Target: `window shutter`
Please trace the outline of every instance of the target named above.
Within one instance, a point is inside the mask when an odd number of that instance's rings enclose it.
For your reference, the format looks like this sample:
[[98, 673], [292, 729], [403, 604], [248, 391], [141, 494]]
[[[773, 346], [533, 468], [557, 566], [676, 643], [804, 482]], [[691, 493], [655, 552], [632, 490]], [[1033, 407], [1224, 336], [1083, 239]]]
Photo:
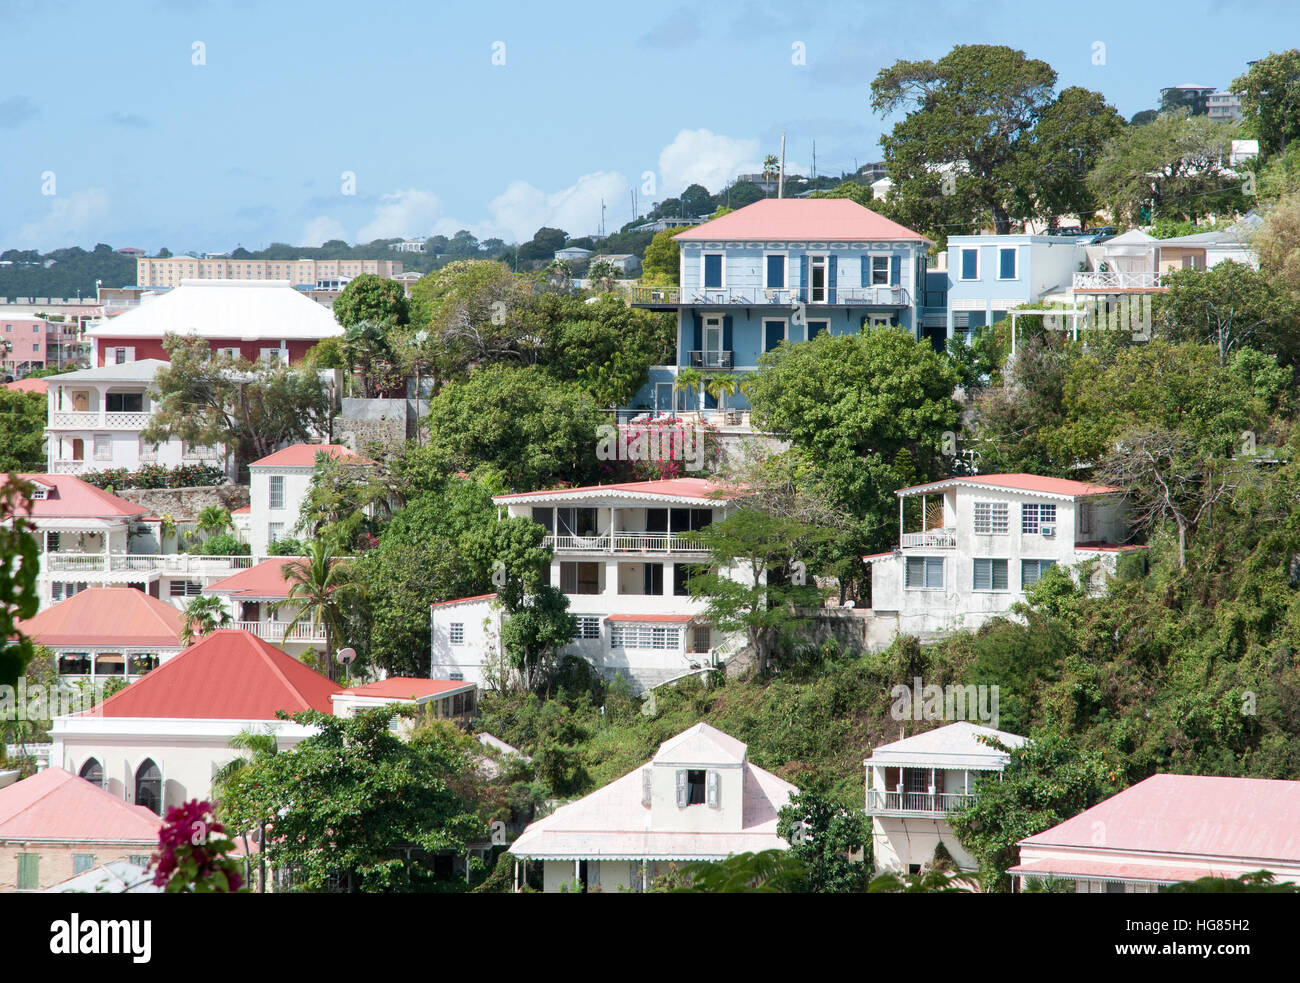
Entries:
[[860, 286], [865, 288], [871, 285], [870, 279], [871, 273], [871, 258], [869, 254], [865, 254], [861, 257], [860, 266]]
[[136, 360], [135, 351], [136, 351], [134, 347], [126, 347], [125, 351], [126, 355], [125, 361], [129, 362], [133, 362]]
[[720, 776], [718, 771], [711, 770], [706, 773], [706, 801], [709, 808], [716, 809], [720, 809]]
[[897, 255], [893, 255], [890, 259], [890, 284], [896, 286], [900, 284], [901, 280], [901, 256]]
[[642, 769], [642, 805], [648, 807], [652, 804], [652, 773], [651, 768], [647, 767]]
[[733, 348], [733, 317], [728, 315], [723, 317], [723, 350], [727, 352], [731, 352]]
[[836, 303], [837, 280], [837, 255], [831, 254], [828, 261], [828, 301], [831, 305]]
[[800, 283], [799, 294], [800, 300], [806, 303], [808, 299], [809, 267], [809, 262], [807, 254], [800, 256]]
[[691, 351], [703, 351], [702, 317], [698, 314], [693, 314], [693, 342]]
[[676, 770], [676, 794], [677, 804], [679, 808], [685, 808], [689, 803], [688, 774], [686, 770]]

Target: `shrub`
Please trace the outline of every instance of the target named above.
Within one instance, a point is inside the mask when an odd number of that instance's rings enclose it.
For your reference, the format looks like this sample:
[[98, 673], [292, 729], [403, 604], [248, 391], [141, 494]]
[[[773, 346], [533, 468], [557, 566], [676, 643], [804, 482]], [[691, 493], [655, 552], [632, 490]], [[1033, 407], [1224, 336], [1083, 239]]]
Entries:
[[223, 533], [208, 538], [199, 546], [199, 552], [204, 555], [248, 555], [250, 551], [250, 546], [237, 540], [233, 534]]
[[124, 468], [106, 469], [81, 475], [82, 480], [96, 487], [122, 489], [153, 489], [218, 486], [225, 483], [226, 475], [222, 469], [211, 465], [183, 465], [171, 468], [155, 464], [145, 464], [133, 473]]
[[304, 546], [300, 540], [293, 538], [281, 538], [268, 544], [267, 555], [272, 556], [293, 556], [297, 557], [306, 555]]

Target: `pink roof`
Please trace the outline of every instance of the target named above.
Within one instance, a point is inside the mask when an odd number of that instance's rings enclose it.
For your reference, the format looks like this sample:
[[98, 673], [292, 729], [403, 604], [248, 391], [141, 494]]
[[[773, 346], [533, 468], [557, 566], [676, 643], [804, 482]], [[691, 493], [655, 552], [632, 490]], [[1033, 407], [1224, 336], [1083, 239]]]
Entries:
[[674, 236], [675, 241], [707, 241], [731, 239], [878, 240], [906, 240], [929, 241], [918, 233], [890, 220], [851, 200], [843, 198], [764, 199]]
[[494, 501], [522, 500], [532, 498], [594, 492], [617, 492], [636, 495], [651, 495], [697, 499], [717, 497], [722, 500], [738, 497], [742, 491], [720, 483], [700, 478], [677, 478], [648, 481], [549, 489], [529, 492], [506, 494], [494, 497]]
[[[1073, 847], [1089, 853], [1118, 851], [1201, 855], [1222, 858], [1300, 862], [1300, 781], [1162, 774], [1151, 777], [1050, 829], [1020, 841], [1023, 847]], [[1095, 829], [1105, 829], [1104, 847], [1095, 845]]]
[[232, 511], [232, 515], [245, 514], [251, 514], [251, 505], [247, 505], [236, 509]]
[[212, 593], [237, 595], [245, 599], [263, 598], [272, 599], [288, 598], [291, 586], [286, 577], [286, 567], [291, 563], [304, 562], [305, 558], [297, 557], [277, 557], [265, 560], [245, 570], [215, 582], [204, 589], [204, 593]]
[[317, 454], [323, 453], [333, 460], [345, 460], [360, 465], [376, 463], [370, 459], [356, 454], [349, 448], [343, 445], [298, 443], [285, 448], [253, 462], [249, 466], [266, 467], [314, 467]]
[[42, 378], [32, 379], [28, 378], [4, 384], [6, 389], [16, 391], [20, 391], [37, 393], [43, 395], [47, 394], [48, 388], [48, 383], [46, 379]]
[[420, 677], [390, 677], [383, 680], [345, 689], [336, 694], [337, 698], [351, 695], [392, 699], [415, 699], [471, 688], [475, 685], [461, 681], [431, 679]]
[[35, 518], [100, 518], [117, 520], [145, 515], [148, 510], [144, 507], [115, 496], [72, 475], [38, 474], [21, 474], [21, 478], [26, 481], [39, 483], [49, 489], [45, 498], [31, 501], [25, 514]]
[[184, 620], [180, 610], [167, 603], [131, 587], [109, 588], [98, 587], [84, 590], [42, 611], [33, 618], [18, 624], [18, 628], [36, 643], [51, 646], [99, 645], [120, 646], [181, 647], [180, 635]]
[[1008, 873], [1029, 874], [1039, 874], [1045, 876], [1121, 880], [1168, 882], [1192, 880], [1210, 876], [1223, 876], [1223, 872], [1205, 868], [1081, 860], [1074, 858], [1053, 858], [1025, 863], [1009, 868]]
[[1078, 497], [1117, 493], [1123, 490], [1114, 486], [1022, 473], [957, 476], [929, 483], [899, 489], [896, 494], [932, 490], [957, 485], [974, 485], [1016, 491], [1026, 491], [1068, 497]]
[[87, 712], [86, 716], [112, 717], [247, 720], [274, 720], [278, 710], [294, 713], [311, 709], [332, 713], [331, 694], [341, 691], [341, 687], [277, 648], [246, 631], [221, 628]]
[[656, 623], [686, 623], [694, 619], [695, 615], [645, 614], [614, 614], [607, 617], [606, 621], [615, 622]]
[[161, 819], [143, 806], [132, 805], [62, 768], [49, 767], [28, 778], [0, 790], [0, 840], [33, 840], [119, 842], [157, 845]]
[[430, 607], [437, 607], [475, 602], [497, 597], [496, 592], [471, 596], [437, 602], [433, 602]]

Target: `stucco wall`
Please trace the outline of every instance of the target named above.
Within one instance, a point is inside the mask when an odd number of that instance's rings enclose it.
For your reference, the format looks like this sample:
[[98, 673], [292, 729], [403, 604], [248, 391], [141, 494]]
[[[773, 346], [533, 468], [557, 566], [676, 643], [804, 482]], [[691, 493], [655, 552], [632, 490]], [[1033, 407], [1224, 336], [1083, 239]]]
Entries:
[[203, 508], [212, 505], [219, 505], [233, 511], [249, 504], [249, 487], [245, 485], [222, 485], [218, 486], [166, 489], [134, 489], [114, 490], [119, 497], [148, 509], [151, 515], [170, 515], [177, 520], [194, 519]]

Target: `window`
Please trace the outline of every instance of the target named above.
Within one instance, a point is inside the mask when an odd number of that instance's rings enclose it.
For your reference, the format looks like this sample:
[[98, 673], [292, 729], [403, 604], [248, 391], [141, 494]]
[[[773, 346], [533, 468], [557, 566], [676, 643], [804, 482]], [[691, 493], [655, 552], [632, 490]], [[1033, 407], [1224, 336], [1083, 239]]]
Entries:
[[18, 853], [17, 858], [17, 889], [21, 891], [34, 891], [39, 889], [39, 854], [33, 853]]
[[723, 254], [703, 254], [703, 285], [706, 289], [711, 288], [722, 288], [724, 284], [723, 275]]
[[974, 507], [974, 533], [979, 534], [1006, 534], [1009, 530], [1009, 507], [1007, 503], [985, 502], [975, 502]]
[[464, 623], [452, 623], [449, 627], [449, 632], [450, 644], [458, 646], [463, 645], [465, 641]]
[[764, 327], [764, 351], [768, 352], [777, 348], [786, 338], [786, 322], [782, 320], [767, 319], [763, 321]]
[[85, 762], [79, 772], [79, 776], [92, 784], [102, 788], [104, 783], [103, 769], [99, 761], [94, 757]]
[[567, 594], [600, 594], [600, 564], [592, 562], [561, 562], [560, 567], [561, 591]]
[[1022, 590], [1027, 589], [1037, 583], [1046, 572], [1056, 563], [1052, 560], [1021, 560], [1021, 574]]
[[961, 253], [961, 280], [979, 280], [979, 253], [978, 248], [962, 248]]
[[149, 866], [150, 860], [150, 855], [128, 855], [128, 862], [135, 866], [146, 868]]
[[104, 434], [96, 434], [93, 438], [93, 447], [94, 459], [97, 461], [107, 461], [112, 459], [111, 440], [110, 435]]
[[1078, 508], [1079, 533], [1084, 534], [1089, 534], [1093, 532], [1093, 507], [1091, 503], [1087, 502], [1081, 502]]
[[644, 564], [643, 569], [643, 595], [663, 595], [663, 564]]
[[1055, 526], [1056, 520], [1056, 506], [1052, 504], [1024, 504], [1022, 508], [1022, 533], [1031, 534], [1039, 534], [1043, 526]]
[[696, 626], [693, 630], [693, 644], [692, 651], [695, 653], [706, 653], [710, 650], [711, 636], [711, 630], [709, 626], [704, 625], [702, 626]]
[[161, 795], [162, 785], [161, 772], [157, 765], [150, 759], [146, 759], [136, 773], [135, 804], [146, 808], [158, 815], [162, 815], [162, 799]]
[[284, 531], [284, 522], [268, 523], [268, 544], [274, 543], [283, 537]]
[[807, 321], [807, 338], [810, 342], [819, 334], [826, 330], [828, 326], [828, 322], [824, 321]]
[[1006, 591], [1008, 587], [1008, 561], [1003, 559], [975, 558], [974, 564], [973, 589], [977, 591]]
[[765, 259], [765, 287], [769, 289], [784, 289], [786, 285], [786, 254], [768, 254]]
[[73, 858], [73, 873], [74, 875], [86, 872], [95, 866], [95, 856], [91, 854], [74, 853]]
[[706, 771], [702, 769], [687, 769], [677, 771], [677, 798], [679, 807], [706, 803]]
[[871, 260], [871, 268], [870, 285], [890, 285], [890, 257], [886, 255], [872, 255]]
[[105, 402], [107, 412], [143, 412], [143, 393], [113, 393], [106, 393]]
[[827, 256], [811, 256], [810, 261], [810, 279], [808, 297], [808, 302], [818, 304], [826, 303], [828, 282], [827, 275]]
[[999, 252], [999, 279], [1006, 280], [1012, 280], [1017, 279], [1017, 254], [1018, 250], [1014, 247], [1000, 247]]
[[202, 584], [197, 582], [173, 580], [169, 582], [169, 597], [191, 597], [200, 595], [202, 590]]
[[611, 626], [611, 648], [622, 648], [670, 650], [679, 648], [680, 629], [674, 626], [669, 626], [616, 623]]
[[673, 576], [673, 592], [674, 596], [689, 596], [689, 591], [687, 583], [691, 577], [695, 575], [690, 564], [679, 563], [674, 565]]
[[159, 663], [159, 657], [153, 654], [141, 653], [130, 654], [127, 668], [130, 675], [141, 675], [146, 674], [156, 668]]
[[284, 476], [270, 476], [268, 480], [269, 498], [269, 509], [284, 509]]
[[906, 557], [905, 584], [906, 588], [923, 589], [943, 589], [943, 557]]
[[584, 616], [577, 618], [578, 626], [578, 631], [577, 638], [585, 640], [599, 640], [601, 637], [600, 617], [592, 617]]

